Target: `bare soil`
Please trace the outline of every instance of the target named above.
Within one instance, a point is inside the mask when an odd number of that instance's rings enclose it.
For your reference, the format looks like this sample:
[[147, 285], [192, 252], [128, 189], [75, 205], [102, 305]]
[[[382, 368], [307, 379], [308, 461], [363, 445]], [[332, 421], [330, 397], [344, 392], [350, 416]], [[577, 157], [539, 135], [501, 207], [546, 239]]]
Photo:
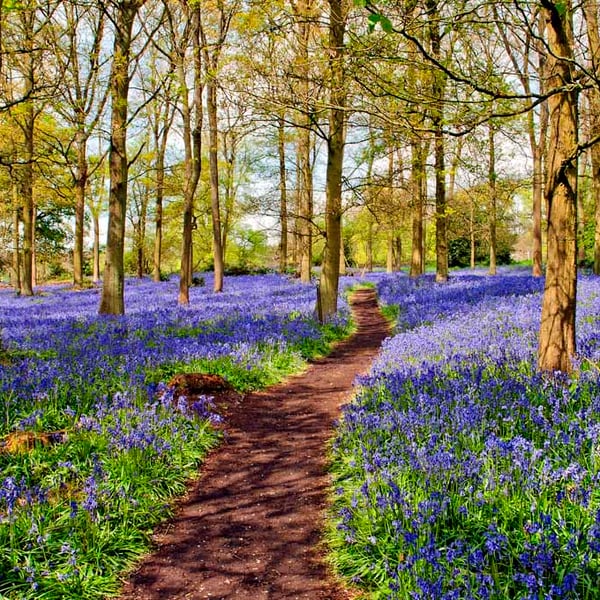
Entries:
[[330, 355], [311, 364], [305, 372], [269, 389], [239, 398], [228, 394], [225, 441], [210, 454], [185, 498], [178, 504], [175, 517], [155, 535], [156, 550], [139, 565], [124, 586], [121, 600], [231, 600], [235, 599], [254, 600], [348, 600], [356, 596], [335, 579], [327, 565], [322, 537], [330, 481], [327, 471], [327, 450], [341, 406], [351, 400], [355, 375], [367, 371], [389, 329], [378, 308], [374, 290], [359, 290], [352, 295], [351, 305], [358, 328], [355, 334], [337, 346]]

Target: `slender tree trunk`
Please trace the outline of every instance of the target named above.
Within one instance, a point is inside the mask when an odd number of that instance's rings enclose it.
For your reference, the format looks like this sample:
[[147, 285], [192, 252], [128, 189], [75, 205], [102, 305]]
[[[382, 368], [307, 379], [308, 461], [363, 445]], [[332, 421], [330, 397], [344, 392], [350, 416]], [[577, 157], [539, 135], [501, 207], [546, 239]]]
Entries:
[[469, 223], [470, 245], [470, 265], [471, 269], [474, 269], [476, 265], [476, 247], [475, 224], [475, 208], [474, 203], [472, 200], [470, 203], [470, 219]]
[[488, 175], [489, 195], [490, 193], [489, 206], [489, 213], [488, 217], [489, 223], [489, 275], [497, 275], [497, 204], [496, 165], [495, 129], [493, 123], [488, 123], [488, 136], [489, 146], [488, 150], [489, 154]]
[[27, 101], [24, 108], [25, 116], [25, 121], [23, 129], [25, 138], [25, 164], [23, 168], [22, 189], [22, 195], [23, 209], [22, 213], [23, 231], [23, 265], [22, 270], [21, 293], [27, 296], [33, 295], [33, 265], [34, 243], [35, 234], [33, 185], [34, 173], [33, 169], [34, 151], [34, 127], [35, 120], [33, 102]]
[[84, 130], [79, 130], [75, 135], [77, 158], [77, 169], [75, 179], [75, 228], [73, 258], [73, 285], [78, 288], [82, 287], [84, 277], [83, 273], [84, 257], [84, 227], [85, 205], [86, 192], [88, 180], [87, 139]]
[[[448, 275], [447, 213], [445, 158], [445, 147], [443, 127], [443, 106], [445, 86], [445, 77], [443, 73], [434, 71], [432, 75], [431, 91], [432, 95], [431, 120], [434, 136], [435, 201], [436, 212], [435, 216], [436, 230], [436, 282], [447, 282]], [[441, 61], [441, 43], [440, 22], [438, 0], [426, 0], [427, 13], [429, 20], [429, 40], [432, 56]]]
[[14, 206], [12, 211], [13, 217], [13, 225], [12, 238], [13, 242], [12, 257], [12, 286], [19, 294], [21, 290], [20, 248], [20, 237], [19, 233], [20, 223], [17, 187], [13, 177], [11, 180], [11, 184], [13, 191], [13, 202]]
[[[600, 144], [596, 143], [590, 150], [592, 180], [592, 193], [595, 210], [594, 249], [594, 258], [593, 271], [595, 275], [600, 275]], [[586, 22], [587, 36], [591, 54], [591, 69], [596, 77], [600, 76], [600, 34], [598, 18], [598, 3], [591, 0], [585, 0], [582, 5]], [[600, 135], [600, 92], [596, 86], [588, 90], [590, 110], [590, 139]]]
[[423, 273], [424, 258], [423, 254], [424, 242], [424, 187], [423, 182], [425, 178], [425, 167], [423, 143], [414, 136], [411, 141], [411, 152], [412, 156], [411, 161], [412, 219], [412, 251], [411, 258], [410, 277], [417, 277]]
[[99, 314], [120, 315], [125, 313], [124, 294], [124, 253], [128, 171], [127, 144], [128, 95], [130, 81], [129, 66], [133, 24], [143, 0], [122, 1], [116, 5], [115, 24], [115, 33], [111, 79], [111, 132], [109, 152], [110, 189], [109, 194], [109, 214], [103, 284]]
[[214, 279], [214, 291], [219, 292], [223, 291], [224, 259], [222, 241], [221, 222], [219, 196], [218, 150], [217, 107], [217, 97], [216, 82], [213, 80], [207, 84], [207, 110], [209, 126], [209, 164], [210, 176], [209, 174], [213, 241]]
[[373, 218], [370, 212], [368, 218], [367, 228], [366, 247], [366, 265], [367, 271], [372, 272], [373, 270]]
[[281, 116], [278, 120], [278, 126], [277, 130], [278, 136], [279, 179], [280, 203], [280, 227], [279, 260], [279, 269], [282, 274], [287, 270], [288, 243], [288, 219], [287, 196], [287, 178], [286, 163], [285, 140], [285, 126], [283, 118]]
[[165, 174], [164, 165], [164, 154], [158, 150], [156, 160], [156, 187], [155, 210], [155, 232], [153, 254], [153, 273], [152, 277], [154, 282], [159, 282], [161, 278], [162, 248], [163, 226], [163, 209], [164, 187], [164, 178]]
[[144, 184], [141, 192], [142, 196], [139, 219], [136, 235], [136, 254], [137, 278], [142, 279], [146, 270], [146, 255], [145, 251], [146, 233], [147, 210], [149, 195], [149, 188], [147, 184]]
[[542, 201], [544, 193], [543, 186], [543, 164], [542, 153], [536, 150], [533, 156], [533, 205], [532, 209], [533, 215], [532, 244], [533, 242], [532, 253], [532, 275], [539, 278], [543, 273], [542, 238]]
[[100, 280], [100, 231], [99, 216], [98, 212], [94, 211], [92, 216], [93, 226], [93, 273], [92, 277], [95, 284]]
[[576, 156], [578, 123], [578, 95], [571, 70], [573, 44], [570, 3], [558, 5], [551, 0], [541, 0], [545, 15], [549, 49], [547, 89], [562, 88], [564, 90], [549, 97], [550, 132], [549, 143], [548, 178], [545, 192], [548, 218], [548, 258], [539, 339], [539, 368], [544, 371], [571, 371], [573, 358], [576, 350], [575, 331], [577, 269], [577, 217], [576, 212], [577, 166]]
[[302, 104], [302, 113], [299, 119], [298, 144], [297, 148], [298, 156], [297, 161], [299, 172], [298, 201], [298, 257], [301, 282], [307, 283], [311, 281], [312, 258], [312, 234], [313, 200], [312, 165], [311, 157], [312, 141], [310, 82], [309, 78], [310, 64], [309, 45], [311, 26], [311, 15], [313, 8], [313, 0], [299, 0], [296, 7], [298, 26], [298, 50], [296, 58], [296, 67], [299, 83], [299, 100]]
[[202, 69], [202, 42], [201, 7], [197, 4], [189, 8], [188, 19], [191, 19], [192, 57], [194, 77], [193, 90], [193, 117], [188, 95], [188, 89], [186, 84], [185, 49], [181, 49], [177, 65], [179, 81], [182, 91], [182, 116], [183, 126], [185, 178], [183, 193], [184, 200], [182, 244], [178, 301], [180, 305], [189, 305], [189, 289], [191, 285], [193, 276], [193, 225], [194, 199], [201, 173], [202, 129], [203, 110], [202, 101], [203, 88]]
[[394, 237], [393, 252], [393, 265], [394, 271], [400, 271], [402, 266], [402, 238], [400, 234], [396, 233]]
[[[534, 111], [529, 111], [528, 116], [528, 126], [533, 162], [533, 225], [532, 230], [533, 242], [532, 251], [533, 257], [532, 274], [535, 278], [543, 275], [543, 249], [542, 228], [542, 210], [544, 194], [544, 157], [545, 159], [549, 116], [548, 103], [543, 103], [540, 108], [537, 141], [535, 132]], [[544, 92], [546, 76], [546, 50], [542, 42], [537, 41], [537, 51], [539, 59], [538, 70], [540, 82], [540, 93]], [[540, 15], [540, 32], [544, 29], [543, 17]], [[526, 87], [526, 92], [529, 93], [529, 87]]]
[[387, 232], [386, 239], [386, 272], [391, 274], [394, 270], [394, 234], [392, 230]]
[[447, 232], [447, 209], [445, 183], [445, 168], [444, 145], [444, 139], [441, 120], [435, 119], [435, 133], [435, 198], [436, 214], [435, 218], [436, 226], [436, 282], [445, 282], [448, 278], [448, 255]]
[[344, 41], [346, 13], [344, 0], [329, 0], [329, 75], [330, 93], [329, 130], [327, 145], [328, 152], [326, 178], [326, 235], [324, 257], [320, 280], [321, 292], [322, 314], [325, 319], [334, 315], [337, 311], [340, 265], [340, 256], [343, 252], [341, 224], [342, 212], [342, 179], [345, 138], [345, 116], [346, 90], [344, 76]]

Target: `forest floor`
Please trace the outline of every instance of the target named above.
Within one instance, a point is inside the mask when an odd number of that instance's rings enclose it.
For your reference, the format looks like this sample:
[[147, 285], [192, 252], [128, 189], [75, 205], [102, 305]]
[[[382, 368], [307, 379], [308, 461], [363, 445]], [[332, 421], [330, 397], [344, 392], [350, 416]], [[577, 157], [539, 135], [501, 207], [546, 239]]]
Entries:
[[229, 396], [225, 413], [225, 440], [209, 457], [185, 497], [178, 503], [174, 518], [154, 535], [155, 551], [146, 557], [125, 583], [120, 600], [267, 600], [348, 600], [356, 596], [336, 580], [326, 563], [323, 533], [330, 483], [327, 468], [328, 445], [342, 405], [351, 400], [355, 376], [367, 371], [389, 329], [378, 307], [374, 291], [360, 289], [351, 296], [351, 305], [357, 328], [356, 333], [336, 346], [330, 355], [311, 364], [306, 371], [266, 390], [249, 394], [242, 398]]

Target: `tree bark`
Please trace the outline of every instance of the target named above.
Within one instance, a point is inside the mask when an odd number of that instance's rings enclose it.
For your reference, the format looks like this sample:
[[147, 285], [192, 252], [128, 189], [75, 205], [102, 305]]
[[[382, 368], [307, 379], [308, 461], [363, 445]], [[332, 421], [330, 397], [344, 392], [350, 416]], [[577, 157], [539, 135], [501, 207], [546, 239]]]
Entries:
[[115, 34], [111, 75], [111, 131], [109, 151], [109, 168], [110, 178], [108, 227], [103, 285], [99, 313], [110, 315], [121, 315], [125, 313], [124, 292], [124, 252], [128, 173], [127, 140], [128, 96], [130, 80], [129, 68], [133, 25], [138, 11], [145, 0], [134, 0], [117, 3], [114, 16]]
[[94, 211], [92, 215], [93, 227], [93, 273], [92, 278], [94, 283], [97, 283], [100, 279], [100, 232], [99, 217], [98, 213]]
[[154, 217], [155, 232], [153, 252], [153, 271], [152, 277], [154, 282], [159, 282], [161, 278], [162, 248], [163, 224], [163, 213], [164, 181], [165, 174], [164, 165], [164, 154], [157, 148], [156, 165], [156, 176], [155, 219]]
[[11, 184], [13, 192], [13, 208], [12, 212], [13, 216], [13, 223], [12, 240], [13, 244], [12, 253], [12, 272], [11, 283], [16, 292], [20, 294], [21, 288], [20, 249], [20, 240], [19, 229], [20, 225], [19, 204], [17, 186], [14, 176], [11, 180]]
[[322, 312], [325, 320], [337, 313], [337, 306], [340, 268], [340, 254], [343, 253], [341, 230], [342, 206], [342, 180], [345, 137], [345, 115], [346, 89], [344, 67], [344, 39], [346, 19], [345, 0], [329, 0], [329, 75], [330, 93], [329, 130], [327, 141], [326, 202], [326, 239], [323, 264], [321, 274], [321, 292]]
[[312, 247], [313, 191], [311, 151], [312, 147], [312, 134], [310, 84], [309, 78], [310, 62], [309, 45], [311, 26], [311, 15], [313, 8], [313, 0], [299, 0], [296, 7], [296, 15], [298, 27], [298, 49], [296, 59], [296, 68], [299, 84], [299, 101], [301, 105], [301, 112], [298, 123], [297, 165], [299, 170], [298, 187], [298, 211], [297, 244], [300, 278], [303, 283], [309, 283], [311, 279], [312, 261]]
[[424, 193], [425, 165], [423, 143], [414, 136], [411, 140], [411, 152], [412, 156], [411, 163], [412, 219], [412, 249], [411, 258], [410, 277], [417, 277], [423, 273], [424, 263]]
[[284, 274], [287, 269], [288, 241], [288, 218], [287, 195], [287, 176], [286, 163], [285, 140], [285, 126], [283, 118], [279, 116], [277, 127], [278, 156], [279, 160], [279, 178], [280, 208], [279, 212], [280, 218], [280, 232], [279, 255], [279, 271]]
[[[592, 194], [594, 202], [595, 212], [594, 245], [594, 258], [593, 271], [595, 275], [600, 275], [600, 143], [595, 143], [590, 150], [592, 181]], [[585, 16], [588, 41], [591, 53], [591, 70], [596, 77], [600, 77], [600, 35], [598, 17], [598, 4], [589, 0], [585, 0], [582, 4], [583, 11]], [[588, 91], [590, 110], [590, 139], [600, 135], [600, 91], [597, 87], [593, 87]]]
[[207, 108], [209, 127], [209, 173], [213, 240], [214, 280], [213, 290], [220, 293], [223, 289], [224, 266], [219, 195], [218, 154], [217, 106], [217, 97], [216, 82], [212, 80], [207, 83]]
[[23, 208], [22, 214], [23, 230], [23, 259], [21, 289], [21, 294], [27, 296], [33, 295], [34, 276], [33, 257], [34, 253], [35, 233], [34, 210], [35, 212], [33, 189], [34, 171], [33, 167], [34, 157], [34, 147], [35, 113], [32, 101], [26, 101], [24, 109], [24, 121], [23, 126], [25, 151], [22, 184], [21, 188]]
[[495, 128], [491, 121], [488, 125], [488, 138], [489, 144], [488, 151], [489, 155], [488, 172], [489, 200], [489, 213], [488, 217], [489, 235], [489, 275], [497, 275], [497, 206], [496, 163]]
[[181, 93], [184, 149], [184, 164], [185, 178], [183, 192], [184, 205], [183, 216], [182, 244], [178, 301], [180, 305], [189, 305], [189, 289], [192, 282], [193, 272], [193, 224], [194, 200], [201, 173], [202, 129], [203, 112], [202, 97], [204, 87], [202, 73], [202, 53], [203, 39], [200, 6], [196, 4], [192, 7], [186, 7], [187, 17], [190, 21], [191, 25], [192, 60], [194, 77], [193, 88], [193, 117], [189, 99], [189, 92], [186, 82], [186, 70], [185, 60], [187, 40], [183, 41], [178, 53], [178, 59], [177, 69]]
[[577, 218], [576, 209], [577, 167], [576, 152], [577, 148], [578, 116], [577, 112], [578, 96], [571, 69], [571, 61], [573, 57], [573, 44], [570, 3], [558, 5], [551, 0], [541, 0], [545, 15], [549, 50], [548, 67], [548, 89], [561, 89], [548, 99], [550, 124], [548, 174], [545, 193], [548, 218], [548, 255], [539, 340], [538, 365], [541, 371], [571, 371], [576, 347], [575, 330], [577, 269]]
[[75, 225], [73, 259], [73, 283], [75, 287], [79, 288], [83, 285], [84, 243], [84, 228], [85, 202], [88, 179], [87, 138], [84, 130], [78, 130], [75, 135], [77, 158], [77, 162], [75, 180]]

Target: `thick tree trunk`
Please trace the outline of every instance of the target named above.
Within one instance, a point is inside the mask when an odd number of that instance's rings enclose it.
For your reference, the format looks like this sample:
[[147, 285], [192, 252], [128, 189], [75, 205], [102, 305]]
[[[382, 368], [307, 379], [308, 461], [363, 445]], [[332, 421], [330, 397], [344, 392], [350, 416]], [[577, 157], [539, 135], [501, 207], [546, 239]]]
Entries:
[[99, 314], [120, 315], [125, 313], [124, 294], [124, 252], [128, 173], [127, 141], [128, 96], [130, 79], [129, 70], [133, 23], [143, 0], [127, 1], [116, 4], [115, 23], [115, 33], [111, 79], [111, 132], [109, 152], [109, 167], [110, 179], [108, 227], [102, 293]]
[[548, 255], [539, 340], [538, 366], [541, 370], [569, 372], [572, 368], [572, 359], [576, 351], [575, 328], [577, 270], [577, 226], [576, 203], [577, 169], [576, 155], [578, 124], [577, 104], [578, 98], [571, 71], [572, 41], [571, 6], [557, 6], [550, 0], [542, 0], [546, 19], [549, 51], [548, 68], [549, 84], [547, 89], [564, 89], [549, 98], [550, 131], [549, 144], [548, 177], [545, 192], [548, 216]]
[[277, 129], [278, 139], [279, 177], [280, 207], [279, 213], [280, 219], [280, 232], [279, 255], [279, 270], [282, 274], [287, 270], [288, 242], [288, 219], [287, 196], [287, 175], [286, 162], [285, 139], [285, 126], [283, 118], [278, 118], [278, 125]]
[[329, 75], [330, 93], [329, 130], [327, 145], [328, 152], [326, 178], [326, 235], [324, 257], [320, 281], [323, 319], [333, 316], [337, 311], [340, 264], [340, 257], [343, 253], [341, 224], [342, 212], [342, 178], [345, 137], [345, 114], [346, 92], [344, 72], [344, 38], [346, 18], [345, 0], [329, 0]]

